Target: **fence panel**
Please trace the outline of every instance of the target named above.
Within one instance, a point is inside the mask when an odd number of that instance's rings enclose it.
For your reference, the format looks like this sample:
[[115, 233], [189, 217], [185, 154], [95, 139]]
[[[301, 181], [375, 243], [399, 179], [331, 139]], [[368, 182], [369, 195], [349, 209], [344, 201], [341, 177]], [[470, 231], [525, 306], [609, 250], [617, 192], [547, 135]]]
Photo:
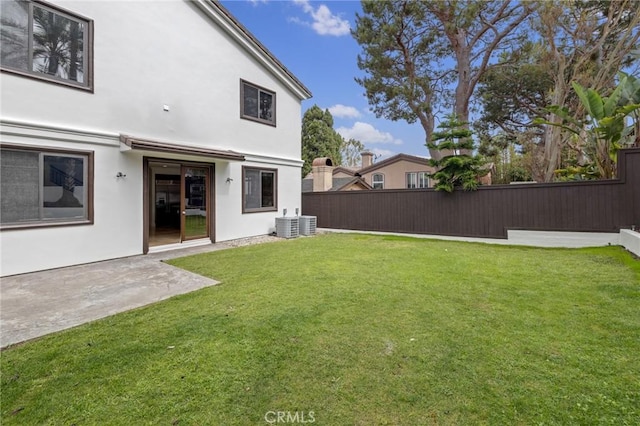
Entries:
[[600, 232], [618, 232], [620, 228], [640, 227], [640, 147], [619, 151], [618, 178], [613, 180], [538, 184], [497, 185], [483, 187], [471, 192], [456, 191], [450, 195], [430, 189], [353, 191], [302, 193], [302, 214], [317, 216], [317, 226], [325, 228], [493, 238], [507, 238], [507, 229], [549, 231]]

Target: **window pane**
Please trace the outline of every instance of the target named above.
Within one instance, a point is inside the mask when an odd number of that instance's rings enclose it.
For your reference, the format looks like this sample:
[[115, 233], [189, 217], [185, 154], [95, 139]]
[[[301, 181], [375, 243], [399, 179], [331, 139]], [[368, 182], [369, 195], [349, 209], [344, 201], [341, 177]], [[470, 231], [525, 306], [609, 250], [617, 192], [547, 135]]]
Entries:
[[277, 190], [276, 185], [277, 175], [277, 171], [244, 168], [244, 193], [243, 197], [244, 201], [243, 210], [254, 210], [258, 211], [263, 210], [275, 210], [277, 202]]
[[381, 174], [374, 174], [372, 177], [372, 187], [375, 189], [383, 189], [384, 187], [384, 176]]
[[273, 97], [270, 93], [260, 92], [260, 118], [269, 121], [273, 121]]
[[65, 156], [43, 155], [43, 218], [47, 219], [56, 218], [81, 218], [85, 216], [85, 188], [84, 184], [85, 180], [85, 170], [83, 158]]
[[407, 179], [407, 188], [411, 189], [416, 188], [417, 184], [417, 174], [415, 173], [407, 173], [406, 177]]
[[261, 201], [260, 180], [260, 171], [258, 170], [245, 169], [245, 208], [248, 209], [260, 208]]
[[275, 207], [275, 187], [275, 177], [273, 172], [262, 172], [262, 180], [261, 178], [262, 186], [262, 203], [261, 207]]
[[424, 172], [420, 172], [422, 173], [419, 173], [419, 178], [418, 187], [421, 188], [428, 188], [428, 184], [429, 180], [428, 173]]
[[39, 72], [69, 80], [83, 82], [84, 77], [83, 68], [84, 24], [78, 22], [65, 17], [47, 9], [40, 8], [34, 5], [33, 10], [33, 71]]
[[258, 118], [258, 89], [243, 83], [243, 114], [247, 116]]
[[0, 153], [0, 162], [1, 206], [0, 217], [2, 223], [12, 223], [34, 221], [39, 220], [39, 153], [35, 152], [3, 150]]
[[18, 1], [14, 0], [8, 1], [0, 1], [0, 47], [1, 65], [22, 70], [28, 70], [29, 63], [28, 58], [28, 26], [29, 4], [25, 1]]

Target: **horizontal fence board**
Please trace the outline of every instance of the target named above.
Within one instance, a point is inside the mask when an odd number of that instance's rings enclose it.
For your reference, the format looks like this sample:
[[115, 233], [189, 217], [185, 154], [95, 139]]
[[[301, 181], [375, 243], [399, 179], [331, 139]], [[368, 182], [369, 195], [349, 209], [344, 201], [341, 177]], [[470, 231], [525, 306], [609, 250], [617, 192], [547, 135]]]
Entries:
[[302, 194], [302, 214], [317, 216], [317, 226], [324, 228], [493, 238], [506, 238], [508, 229], [548, 231], [599, 232], [618, 232], [620, 228], [640, 227], [640, 147], [619, 151], [618, 180], [536, 184], [497, 185], [481, 187], [476, 191], [456, 191], [450, 194], [429, 189], [314, 192]]

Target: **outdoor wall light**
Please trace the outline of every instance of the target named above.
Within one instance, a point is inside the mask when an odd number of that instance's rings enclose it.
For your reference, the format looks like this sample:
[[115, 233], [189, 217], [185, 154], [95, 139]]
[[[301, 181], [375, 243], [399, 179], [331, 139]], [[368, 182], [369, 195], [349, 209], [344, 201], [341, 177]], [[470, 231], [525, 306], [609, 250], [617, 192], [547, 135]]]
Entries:
[[126, 176], [126, 174], [124, 174], [121, 172], [117, 172], [116, 177], [117, 178], [125, 178]]
[[299, 208], [295, 208], [295, 215], [298, 216], [299, 216]]
[[228, 177], [226, 179], [226, 183], [230, 183], [234, 180], [232, 178]]

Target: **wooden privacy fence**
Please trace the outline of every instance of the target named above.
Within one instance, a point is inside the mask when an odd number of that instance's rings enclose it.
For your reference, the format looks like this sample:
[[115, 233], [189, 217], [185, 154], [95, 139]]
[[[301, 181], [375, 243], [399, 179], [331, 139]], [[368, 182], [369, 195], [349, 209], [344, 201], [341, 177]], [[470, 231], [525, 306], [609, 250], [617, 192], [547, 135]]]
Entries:
[[485, 186], [471, 192], [456, 191], [451, 194], [439, 192], [432, 189], [400, 190], [381, 190], [302, 193], [302, 214], [317, 216], [317, 226], [324, 228], [492, 238], [506, 238], [508, 229], [548, 231], [601, 232], [617, 232], [622, 228], [640, 227], [640, 148], [620, 150], [618, 157], [618, 178], [613, 180], [538, 184], [521, 184]]

